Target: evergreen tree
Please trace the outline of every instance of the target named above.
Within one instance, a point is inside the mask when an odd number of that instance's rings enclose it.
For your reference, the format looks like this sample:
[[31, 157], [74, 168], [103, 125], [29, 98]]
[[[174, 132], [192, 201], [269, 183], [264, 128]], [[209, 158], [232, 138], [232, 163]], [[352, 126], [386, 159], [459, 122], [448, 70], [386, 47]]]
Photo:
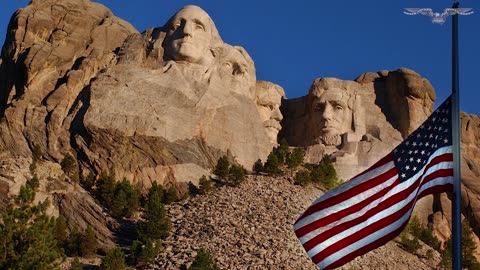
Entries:
[[35, 197], [35, 184], [31, 187], [32, 182], [28, 183], [21, 187], [20, 194], [16, 196], [13, 203], [8, 204], [2, 213], [2, 217], [0, 223], [0, 269], [37, 269], [41, 270], [54, 269], [58, 264], [58, 259], [62, 257], [62, 252], [58, 249], [55, 234], [56, 220], [46, 214], [46, 209], [49, 203], [48, 201], [34, 205], [32, 203]]
[[170, 186], [169, 188], [165, 190], [162, 203], [163, 202], [165, 204], [171, 204], [169, 203], [175, 202], [179, 200], [178, 192], [176, 188], [174, 186]]
[[141, 242], [137, 240], [133, 241], [132, 245], [130, 249], [130, 252], [133, 258], [135, 266], [138, 268], [143, 268], [147, 266], [153, 262], [155, 258], [159, 251], [160, 246], [159, 242], [155, 243], [153, 242], [149, 239], [147, 239], [145, 244], [143, 246]]
[[259, 159], [254, 163], [253, 167], [253, 171], [258, 175], [261, 171], [262, 172], [264, 168], [263, 167], [262, 161]]
[[225, 179], [227, 176], [229, 172], [230, 162], [229, 162], [227, 157], [226, 156], [222, 156], [217, 162], [217, 164], [214, 170], [214, 174], [221, 179]]
[[287, 140], [284, 138], [283, 137], [280, 141], [279, 146], [275, 148], [273, 152], [277, 157], [280, 165], [285, 163], [290, 153], [289, 148], [289, 146]]
[[113, 216], [116, 217], [131, 217], [135, 211], [138, 211], [140, 204], [140, 191], [131, 184], [125, 177], [122, 181], [116, 183], [115, 186], [114, 197], [112, 205], [109, 207]]
[[190, 267], [187, 269], [192, 270], [219, 270], [219, 268], [213, 260], [209, 252], [203, 248], [200, 248], [198, 251], [194, 261]]
[[480, 264], [477, 260], [474, 254], [475, 254], [476, 245], [473, 238], [473, 232], [468, 223], [467, 219], [462, 220], [462, 267], [466, 269], [473, 270], [480, 269]]
[[302, 164], [304, 159], [305, 153], [304, 149], [302, 148], [295, 148], [293, 152], [287, 157], [287, 164], [289, 168], [295, 168]]
[[311, 173], [306, 170], [301, 170], [297, 172], [294, 178], [294, 182], [299, 185], [304, 186], [305, 186], [312, 182], [311, 175], [309, 174]]
[[281, 173], [281, 171], [279, 167], [280, 166], [278, 158], [272, 151], [268, 156], [264, 166], [264, 172], [270, 175], [275, 175]]
[[126, 269], [125, 256], [121, 249], [119, 247], [115, 247], [107, 251], [106, 255], [103, 259], [100, 268], [103, 270], [122, 270]]
[[150, 189], [147, 203], [146, 203], [143, 216], [142, 215], [143, 221], [138, 222], [138, 229], [137, 227], [139, 238], [144, 244], [148, 238], [155, 240], [164, 238], [168, 235], [171, 225], [169, 218], [162, 202], [162, 194], [160, 190], [153, 186], [152, 185], [153, 189]]
[[80, 244], [80, 255], [84, 257], [88, 257], [92, 256], [96, 254], [98, 248], [98, 244], [96, 239], [94, 230], [89, 226], [88, 225], [84, 233], [82, 234]]
[[246, 175], [246, 171], [244, 167], [240, 165], [236, 164], [233, 164], [230, 168], [229, 170], [228, 179], [233, 185], [237, 185], [244, 181]]
[[68, 238], [67, 225], [64, 217], [63, 216], [59, 216], [56, 221], [55, 228], [55, 238], [57, 241], [57, 246], [60, 248], [64, 248], [67, 242]]
[[109, 206], [113, 204], [114, 197], [115, 193], [115, 175], [112, 169], [109, 173], [103, 172], [101, 174], [97, 182], [97, 196], [101, 203], [105, 206]]

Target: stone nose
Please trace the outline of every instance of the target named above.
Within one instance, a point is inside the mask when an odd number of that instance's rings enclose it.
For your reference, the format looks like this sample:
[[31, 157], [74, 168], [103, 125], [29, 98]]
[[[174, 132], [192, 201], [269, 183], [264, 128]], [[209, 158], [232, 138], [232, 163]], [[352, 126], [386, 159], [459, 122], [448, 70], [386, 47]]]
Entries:
[[192, 36], [194, 28], [194, 23], [189, 21], [186, 21], [183, 26], [183, 35], [186, 36]]
[[272, 114], [271, 118], [277, 120], [277, 121], [281, 121], [283, 119], [283, 115], [282, 115], [280, 110], [278, 106], [274, 106], [272, 113]]
[[324, 120], [331, 120], [333, 116], [333, 107], [329, 104], [327, 103], [324, 107], [324, 109], [322, 113], [322, 116]]

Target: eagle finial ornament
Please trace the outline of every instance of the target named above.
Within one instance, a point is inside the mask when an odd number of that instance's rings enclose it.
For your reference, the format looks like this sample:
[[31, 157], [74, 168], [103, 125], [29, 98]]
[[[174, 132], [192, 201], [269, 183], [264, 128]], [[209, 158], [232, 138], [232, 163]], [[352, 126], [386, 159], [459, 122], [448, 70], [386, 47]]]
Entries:
[[405, 9], [404, 13], [408, 15], [417, 15], [419, 14], [429, 16], [431, 19], [432, 23], [438, 24], [442, 24], [445, 23], [447, 17], [449, 16], [458, 14], [459, 15], [468, 15], [473, 14], [472, 8], [447, 8], [441, 13], [437, 12], [433, 12], [431, 8], [405, 8]]

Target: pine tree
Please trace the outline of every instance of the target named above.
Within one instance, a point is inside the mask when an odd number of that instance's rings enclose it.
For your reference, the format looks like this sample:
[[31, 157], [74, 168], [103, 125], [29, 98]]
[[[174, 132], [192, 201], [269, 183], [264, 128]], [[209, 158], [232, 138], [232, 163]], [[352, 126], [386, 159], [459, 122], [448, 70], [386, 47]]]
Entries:
[[259, 158], [254, 164], [253, 166], [253, 170], [257, 175], [264, 170], [262, 162]]
[[474, 254], [475, 254], [476, 245], [473, 238], [473, 232], [469, 225], [468, 220], [464, 219], [462, 222], [462, 267], [467, 269], [472, 270], [480, 269], [480, 264], [477, 260]]
[[274, 152], [278, 159], [279, 163], [280, 164], [284, 164], [290, 154], [289, 147], [287, 140], [284, 138], [283, 137], [280, 141], [279, 146], [275, 148], [273, 152]]
[[221, 179], [225, 179], [227, 176], [229, 172], [230, 162], [229, 162], [227, 157], [226, 156], [222, 156], [217, 162], [217, 164], [214, 170], [214, 174]]
[[68, 238], [68, 234], [66, 221], [64, 217], [63, 216], [59, 216], [56, 221], [55, 228], [55, 237], [57, 241], [57, 245], [58, 247], [63, 249], [64, 248], [66, 243], [67, 243]]
[[194, 261], [190, 267], [187, 269], [192, 270], [219, 270], [219, 268], [213, 260], [209, 252], [203, 248], [200, 248], [197, 253], [197, 255]]
[[96, 192], [99, 199], [104, 206], [109, 206], [113, 204], [114, 197], [115, 193], [115, 175], [112, 169], [109, 173], [103, 172], [101, 174], [97, 182], [97, 190]]
[[230, 168], [229, 170], [228, 179], [233, 185], [238, 185], [243, 181], [244, 181], [246, 175], [246, 171], [244, 167], [240, 165], [236, 164], [233, 164]]
[[150, 189], [147, 203], [146, 203], [143, 216], [142, 215], [143, 221], [139, 222], [137, 227], [139, 238], [144, 244], [148, 238], [155, 240], [164, 238], [168, 235], [171, 225], [169, 218], [162, 202], [162, 195], [161, 190], [153, 186], [152, 185], [153, 189]]
[[305, 153], [306, 152], [302, 149], [304, 148], [295, 148], [293, 152], [287, 157], [287, 164], [289, 168], [295, 168], [302, 164], [304, 159]]
[[32, 206], [36, 191], [35, 184], [31, 187], [32, 182], [30, 180], [27, 184], [21, 187], [20, 194], [16, 196], [13, 203], [8, 204], [2, 213], [2, 217], [0, 223], [0, 269], [37, 269], [41, 270], [54, 269], [58, 264], [59, 259], [62, 255], [62, 251], [58, 249], [55, 237], [56, 220], [45, 213], [50, 202], [46, 201]]
[[170, 186], [167, 190], [165, 190], [162, 203], [163, 202], [165, 204], [169, 204], [173, 202], [175, 202], [179, 200], [178, 192], [176, 188], [174, 186]]
[[106, 255], [102, 261], [100, 268], [103, 270], [122, 270], [126, 269], [125, 256], [121, 249], [119, 247], [115, 247], [107, 251]]
[[96, 254], [98, 248], [98, 244], [96, 239], [94, 230], [89, 226], [87, 226], [87, 227], [83, 234], [82, 233], [79, 249], [80, 247], [80, 255], [84, 257], [88, 257], [92, 256]]
[[279, 167], [280, 166], [278, 158], [272, 151], [268, 156], [264, 166], [264, 172], [270, 175], [275, 175], [281, 173], [281, 171]]

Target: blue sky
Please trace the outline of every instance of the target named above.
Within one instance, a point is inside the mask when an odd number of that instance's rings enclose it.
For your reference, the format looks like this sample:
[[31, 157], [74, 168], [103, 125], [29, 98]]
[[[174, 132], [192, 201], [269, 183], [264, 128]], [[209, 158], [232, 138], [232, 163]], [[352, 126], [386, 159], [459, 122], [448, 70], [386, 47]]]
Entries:
[[[188, 4], [195, 4], [207, 11], [214, 21], [224, 41], [229, 44], [243, 46], [255, 61], [257, 74], [257, 79], [271, 81], [280, 85], [286, 90], [287, 99], [305, 95], [314, 79], [321, 77], [333, 77], [352, 80], [362, 73], [383, 70], [393, 70], [402, 67], [413, 69], [431, 82], [437, 93], [437, 106], [451, 93], [451, 18], [443, 25], [432, 24], [426, 16], [408, 16], [403, 14], [403, 8], [414, 7], [430, 7], [436, 12], [452, 6], [453, 1], [441, 0], [422, 0], [386, 1], [375, 0], [357, 1], [345, 0], [327, 1], [309, 0], [297, 1], [251, 0], [233, 1], [211, 0], [138, 0], [134, 1], [96, 0], [112, 10], [115, 15], [128, 21], [140, 32], [150, 27], [162, 26], [177, 10]], [[472, 7], [476, 13], [469, 16], [461, 16], [459, 21], [460, 51], [460, 77], [461, 111], [480, 115], [480, 88], [477, 81], [480, 61], [480, 1], [472, 0], [461, 1], [461, 7]], [[9, 19], [15, 10], [28, 4], [26, 0], [5, 0], [0, 6], [0, 44], [3, 44]]]

